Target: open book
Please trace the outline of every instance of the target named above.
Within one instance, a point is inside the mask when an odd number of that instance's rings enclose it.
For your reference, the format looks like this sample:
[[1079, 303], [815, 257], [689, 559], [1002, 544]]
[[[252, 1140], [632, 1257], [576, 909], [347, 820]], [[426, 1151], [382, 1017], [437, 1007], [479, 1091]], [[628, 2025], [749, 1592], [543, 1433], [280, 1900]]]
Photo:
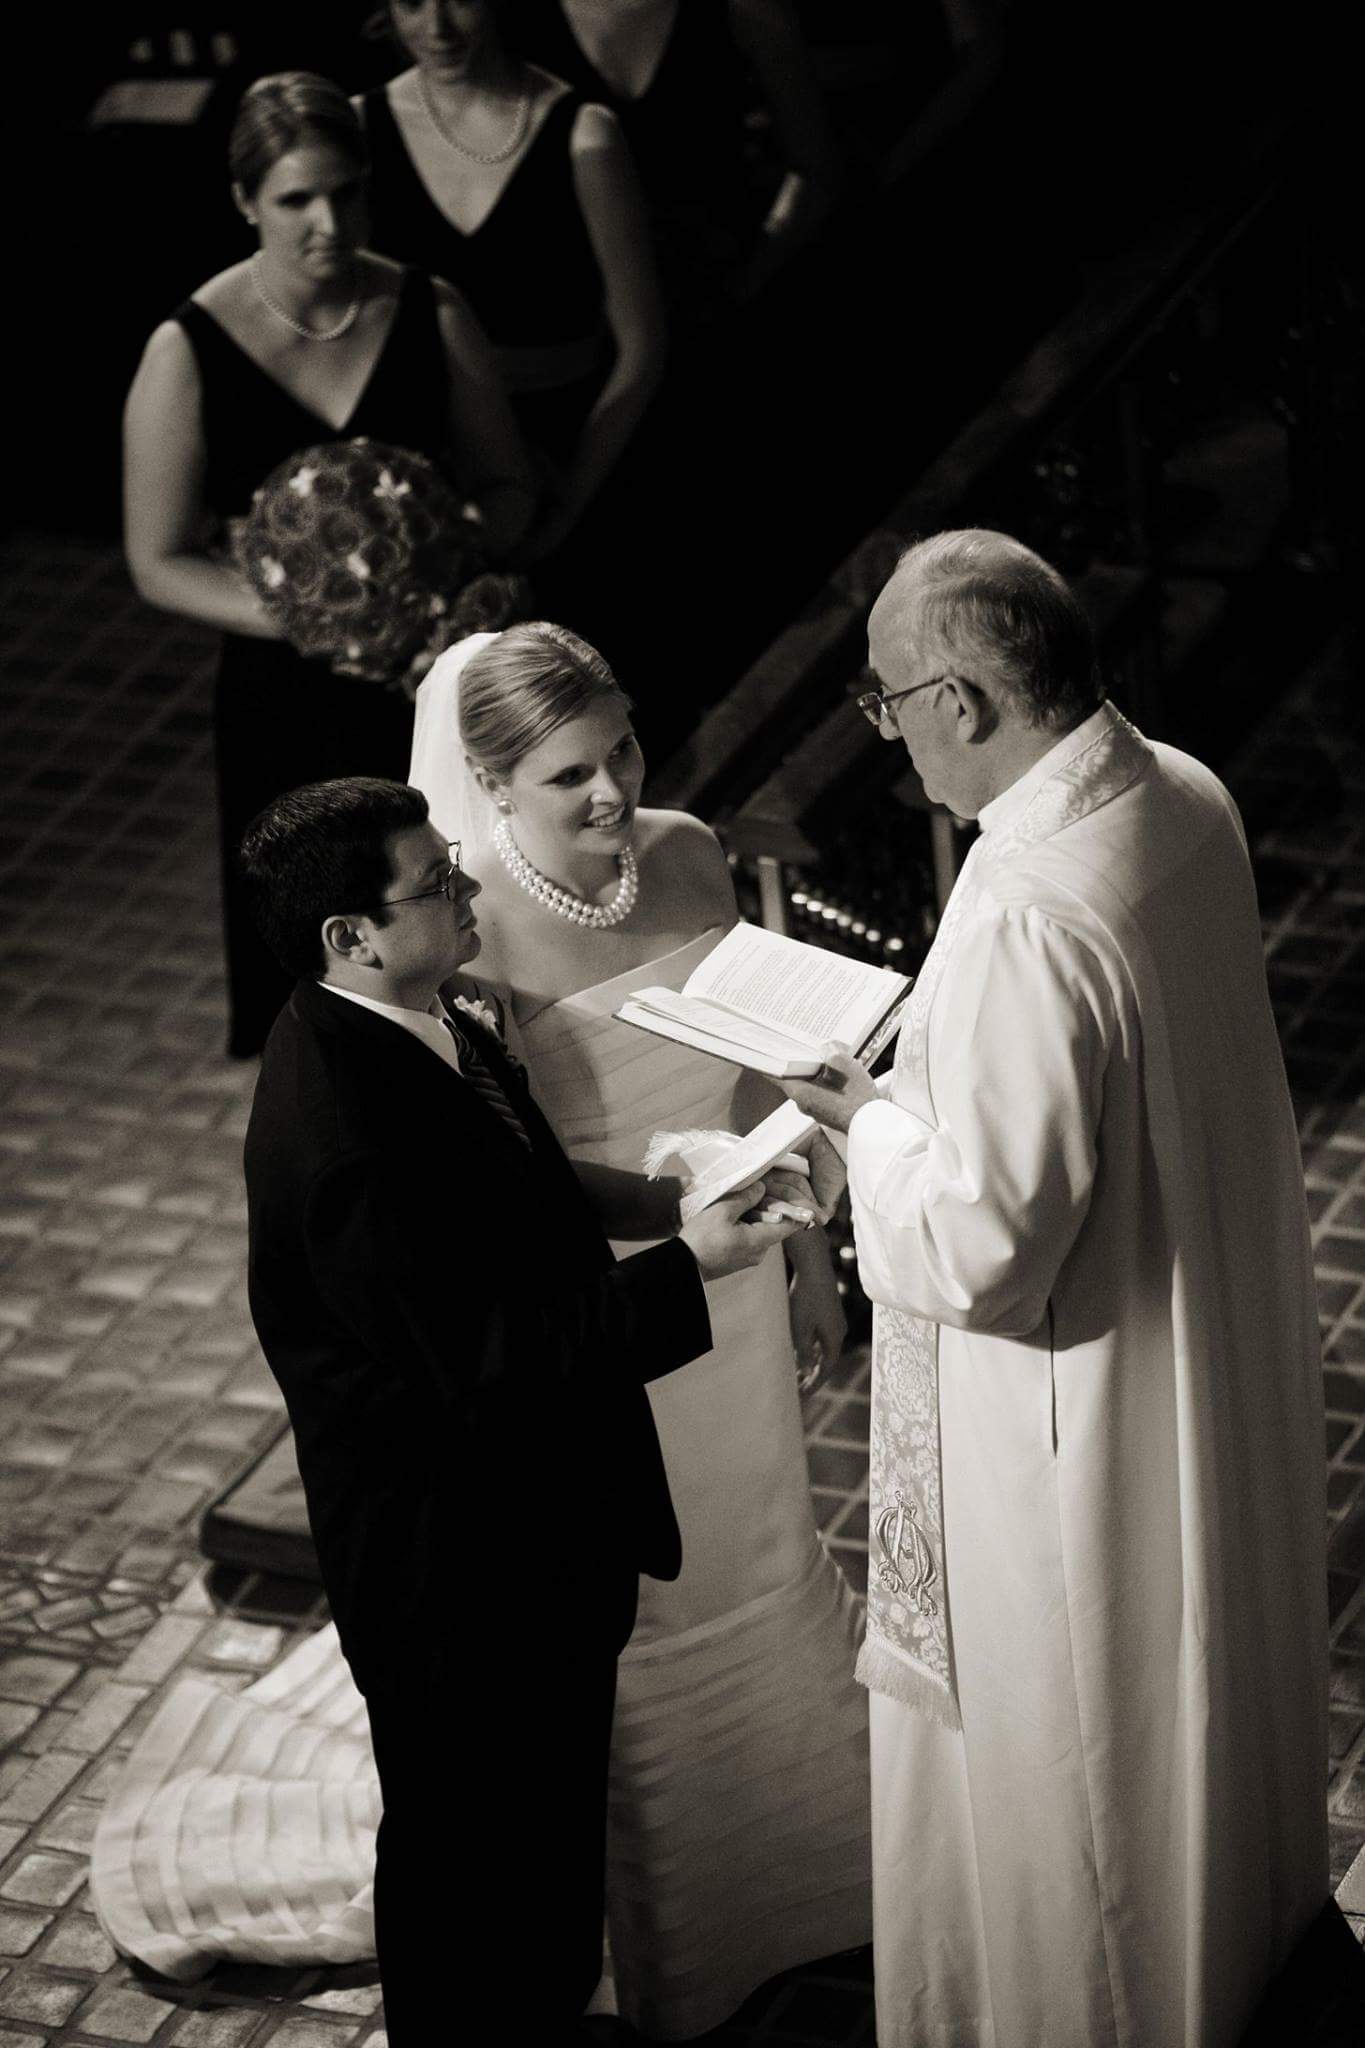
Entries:
[[617, 1018], [694, 1048], [777, 1077], [812, 1075], [821, 1067], [821, 1048], [833, 1040], [869, 1065], [894, 1037], [911, 983], [909, 977], [741, 922], [716, 946], [679, 991], [658, 987], [637, 990], [617, 1009]]

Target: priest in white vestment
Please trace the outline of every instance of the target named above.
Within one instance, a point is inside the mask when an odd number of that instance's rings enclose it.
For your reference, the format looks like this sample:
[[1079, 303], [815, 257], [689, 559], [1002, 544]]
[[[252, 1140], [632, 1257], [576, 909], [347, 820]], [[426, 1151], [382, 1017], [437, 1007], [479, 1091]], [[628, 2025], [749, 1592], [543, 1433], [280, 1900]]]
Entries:
[[1003, 535], [943, 534], [910, 549], [874, 608], [868, 636], [879, 689], [862, 702], [888, 739], [902, 738], [931, 798], [981, 825], [913, 994], [893, 1074], [876, 1087], [845, 1059], [840, 1090], [785, 1084], [831, 1128], [845, 1128], [860, 1276], [875, 1305], [868, 1633], [859, 1672], [871, 1690], [877, 2019], [880, 2048], [1233, 2048], [1268, 1981], [1327, 1898], [1324, 1436], [1318, 1334], [1299, 1148], [1266, 986], [1254, 884], [1237, 809], [1211, 771], [1141, 734], [1102, 699], [1085, 621], [1057, 573]]

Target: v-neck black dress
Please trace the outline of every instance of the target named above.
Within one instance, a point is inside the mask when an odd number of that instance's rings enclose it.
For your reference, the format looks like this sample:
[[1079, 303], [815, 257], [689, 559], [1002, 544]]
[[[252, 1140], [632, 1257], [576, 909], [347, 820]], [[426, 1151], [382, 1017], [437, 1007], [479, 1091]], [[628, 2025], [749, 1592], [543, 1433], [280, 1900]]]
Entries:
[[[409, 700], [374, 683], [332, 673], [324, 661], [305, 659], [283, 642], [226, 634], [215, 693], [215, 728], [230, 1023], [229, 1052], [240, 1057], [258, 1052], [293, 984], [258, 935], [236, 876], [236, 852], [244, 827], [274, 796], [306, 783], [359, 773], [407, 779], [413, 715]], [[365, 435], [445, 461], [449, 431], [448, 377], [429, 275], [405, 269], [392, 326], [361, 394], [343, 427], [333, 428], [265, 372], [204, 308], [191, 299], [175, 309], [198, 363], [206, 460], [205, 497], [220, 522], [246, 515], [255, 490], [281, 461], [308, 447]]]
[[744, 242], [755, 226], [744, 162], [744, 116], [753, 90], [729, 23], [727, 0], [681, 0], [652, 80], [637, 99], [620, 94], [581, 46], [558, 0], [507, 0], [500, 12], [500, 30], [517, 53], [567, 81], [581, 99], [607, 105], [616, 114], [649, 205], [660, 270], [675, 321], [686, 321], [694, 310], [691, 301], [719, 262]]
[[[527, 443], [562, 463], [570, 458], [612, 359], [603, 280], [576, 194], [571, 159], [571, 133], [582, 102], [577, 94], [565, 93], [552, 105], [487, 216], [470, 232], [463, 231], [439, 208], [418, 171], [393, 113], [385, 87], [364, 94], [364, 120], [370, 152], [371, 245], [379, 252], [444, 278], [465, 297], [502, 361], [509, 399]], [[519, 351], [567, 350], [583, 366], [563, 382], [527, 389], [515, 371]]]

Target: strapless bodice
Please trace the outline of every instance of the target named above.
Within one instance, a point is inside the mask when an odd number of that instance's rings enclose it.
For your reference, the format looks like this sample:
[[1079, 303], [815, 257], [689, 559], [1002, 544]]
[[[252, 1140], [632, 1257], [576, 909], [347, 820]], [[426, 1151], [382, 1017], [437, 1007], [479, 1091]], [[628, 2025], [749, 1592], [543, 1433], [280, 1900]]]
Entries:
[[724, 934], [721, 926], [713, 926], [679, 948], [546, 1006], [518, 1028], [535, 1096], [569, 1155], [638, 1171], [649, 1141], [660, 1129], [733, 1128], [734, 1096], [742, 1071], [736, 1066], [617, 1020], [614, 1013], [635, 990], [655, 985], [679, 989]]

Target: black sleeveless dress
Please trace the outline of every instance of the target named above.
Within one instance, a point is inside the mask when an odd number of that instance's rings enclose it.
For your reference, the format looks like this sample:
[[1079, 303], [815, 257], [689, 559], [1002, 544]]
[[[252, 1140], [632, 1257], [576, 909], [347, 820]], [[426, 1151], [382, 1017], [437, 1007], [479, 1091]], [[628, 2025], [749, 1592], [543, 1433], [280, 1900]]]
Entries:
[[604, 104], [615, 113], [635, 164], [653, 221], [660, 270], [677, 321], [696, 311], [689, 302], [706, 272], [744, 243], [755, 227], [744, 164], [745, 116], [752, 85], [730, 28], [727, 0], [682, 0], [649, 87], [636, 100], [620, 96], [580, 46], [557, 0], [507, 0], [499, 16], [501, 32], [518, 54], [567, 81], [583, 100]]
[[[567, 92], [550, 108], [487, 218], [470, 234], [459, 229], [436, 203], [417, 170], [392, 111], [386, 90], [380, 87], [363, 96], [364, 120], [370, 151], [371, 242], [376, 251], [444, 278], [465, 297], [496, 351], [504, 353], [507, 392], [527, 443], [562, 463], [570, 456], [611, 361], [603, 282], [574, 188], [570, 151], [571, 131], [582, 100]], [[567, 348], [585, 364], [579, 375], [550, 389], [517, 389], [516, 351]]]
[[[552, 472], [567, 469], [610, 368], [612, 348], [605, 316], [604, 286], [574, 189], [570, 149], [572, 127], [583, 100], [570, 91], [552, 105], [491, 212], [473, 235], [462, 234], [433, 200], [412, 160], [383, 87], [364, 95], [364, 119], [371, 155], [372, 244], [378, 251], [441, 275], [465, 296], [496, 349], [580, 348], [596, 365], [575, 379], [549, 389], [518, 390], [512, 362], [503, 371], [509, 399], [528, 448]], [[651, 524], [644, 516], [635, 438], [566, 541], [532, 572], [540, 614], [573, 628], [614, 658], [639, 669], [644, 617], [636, 618], [637, 553]]]
[[[230, 1022], [228, 1052], [239, 1057], [258, 1053], [293, 983], [258, 935], [234, 872], [242, 829], [272, 798], [304, 783], [361, 773], [407, 780], [413, 713], [409, 700], [376, 684], [332, 672], [323, 661], [304, 659], [285, 643], [226, 634], [215, 693], [215, 728]], [[254, 491], [280, 462], [308, 446], [366, 435], [445, 461], [449, 432], [448, 377], [430, 277], [411, 269], [403, 273], [394, 320], [371, 374], [344, 427], [333, 428], [265, 372], [203, 307], [189, 299], [174, 311], [195, 352], [201, 382], [207, 505], [221, 522], [246, 515]]]

